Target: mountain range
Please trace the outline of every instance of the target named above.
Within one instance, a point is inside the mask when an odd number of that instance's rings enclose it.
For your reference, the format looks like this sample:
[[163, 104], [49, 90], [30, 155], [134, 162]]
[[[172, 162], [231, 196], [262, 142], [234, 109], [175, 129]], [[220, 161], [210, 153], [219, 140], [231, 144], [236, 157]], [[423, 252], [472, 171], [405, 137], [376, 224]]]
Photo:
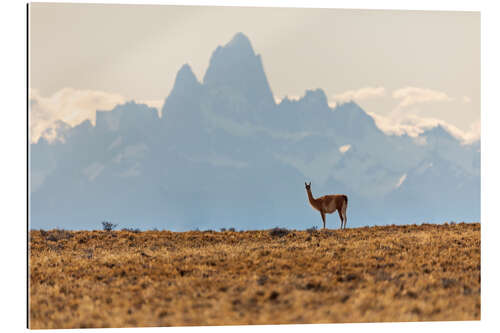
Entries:
[[[277, 226], [301, 229], [322, 225], [320, 215], [309, 206], [303, 182], [311, 180], [313, 196], [342, 192], [349, 196], [348, 227], [371, 225], [480, 220], [480, 142], [465, 145], [439, 125], [416, 137], [384, 134], [376, 125], [373, 118], [353, 101], [330, 107], [323, 89], [309, 90], [298, 100], [284, 99], [276, 104], [260, 56], [255, 53], [248, 38], [239, 32], [227, 45], [216, 47], [202, 81], [198, 80], [187, 63], [178, 71], [174, 85], [161, 110], [131, 101], [107, 111], [96, 111], [96, 124], [86, 121], [74, 127], [59, 121], [58, 140], [50, 142], [43, 138], [30, 145], [30, 228], [99, 229], [102, 221], [110, 221], [122, 227], [167, 229], [175, 231], [218, 228], [259, 229]], [[337, 213], [327, 216], [327, 227], [336, 228], [340, 225]]]

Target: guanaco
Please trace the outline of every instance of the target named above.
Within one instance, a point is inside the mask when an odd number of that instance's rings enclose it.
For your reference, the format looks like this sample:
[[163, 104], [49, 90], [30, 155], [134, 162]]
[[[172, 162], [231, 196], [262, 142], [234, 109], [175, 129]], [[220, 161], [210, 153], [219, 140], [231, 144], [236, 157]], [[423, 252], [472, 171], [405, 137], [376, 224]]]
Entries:
[[305, 186], [310, 204], [312, 207], [320, 212], [323, 223], [323, 229], [327, 228], [326, 227], [326, 219], [325, 215], [333, 213], [337, 210], [341, 221], [341, 228], [345, 229], [347, 221], [347, 217], [346, 213], [348, 202], [348, 198], [346, 195], [342, 194], [325, 195], [318, 198], [314, 198], [311, 192], [311, 181], [309, 184], [305, 183]]

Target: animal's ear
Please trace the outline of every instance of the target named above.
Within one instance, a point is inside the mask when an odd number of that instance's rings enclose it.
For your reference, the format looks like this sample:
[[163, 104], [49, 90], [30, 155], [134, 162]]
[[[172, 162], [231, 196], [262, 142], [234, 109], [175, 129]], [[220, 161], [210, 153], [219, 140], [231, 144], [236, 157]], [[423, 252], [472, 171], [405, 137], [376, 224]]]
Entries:
[[309, 182], [309, 186], [311, 186], [311, 182]]
[[305, 186], [307, 186], [307, 183], [305, 181]]

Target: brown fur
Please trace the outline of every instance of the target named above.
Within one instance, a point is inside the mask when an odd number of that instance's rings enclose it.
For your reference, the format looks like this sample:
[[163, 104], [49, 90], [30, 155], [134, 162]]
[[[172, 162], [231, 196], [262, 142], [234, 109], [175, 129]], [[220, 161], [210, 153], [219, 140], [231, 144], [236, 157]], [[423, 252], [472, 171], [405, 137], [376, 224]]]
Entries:
[[344, 228], [347, 222], [347, 217], [346, 213], [348, 200], [347, 196], [343, 194], [326, 195], [318, 198], [314, 198], [311, 191], [310, 184], [305, 183], [306, 189], [308, 196], [309, 201], [312, 207], [320, 212], [323, 222], [323, 229], [327, 228], [326, 227], [326, 214], [330, 214], [338, 211], [339, 216], [341, 221], [341, 229]]

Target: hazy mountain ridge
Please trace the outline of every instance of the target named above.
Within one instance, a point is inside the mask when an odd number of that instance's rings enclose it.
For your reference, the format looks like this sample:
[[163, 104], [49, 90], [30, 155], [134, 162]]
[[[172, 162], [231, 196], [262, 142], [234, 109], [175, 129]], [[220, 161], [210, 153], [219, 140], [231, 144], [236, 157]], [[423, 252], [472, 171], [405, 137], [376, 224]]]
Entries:
[[[88, 121], [72, 128], [60, 125], [60, 141], [49, 143], [43, 139], [31, 145], [31, 227], [98, 228], [100, 221], [107, 219], [124, 226], [181, 230], [196, 228], [234, 227], [248, 229], [281, 226], [302, 228], [319, 225], [320, 217], [308, 205], [303, 183], [307, 180], [313, 182], [313, 194], [317, 196], [332, 192], [349, 194], [348, 226], [452, 220], [479, 220], [480, 156], [479, 145], [463, 145], [440, 126], [427, 131], [417, 139], [406, 136], [388, 136], [379, 129], [372, 118], [353, 101], [330, 108], [325, 94], [321, 89], [309, 90], [297, 101], [285, 99], [276, 105], [259, 56], [254, 53], [249, 40], [242, 34], [237, 34], [228, 44], [215, 50], [202, 83], [197, 79], [188, 65], [182, 66], [161, 111], [161, 119], [156, 109], [132, 102], [117, 106], [110, 112], [97, 112], [95, 127]], [[327, 217], [327, 226], [338, 227], [338, 215]]]

